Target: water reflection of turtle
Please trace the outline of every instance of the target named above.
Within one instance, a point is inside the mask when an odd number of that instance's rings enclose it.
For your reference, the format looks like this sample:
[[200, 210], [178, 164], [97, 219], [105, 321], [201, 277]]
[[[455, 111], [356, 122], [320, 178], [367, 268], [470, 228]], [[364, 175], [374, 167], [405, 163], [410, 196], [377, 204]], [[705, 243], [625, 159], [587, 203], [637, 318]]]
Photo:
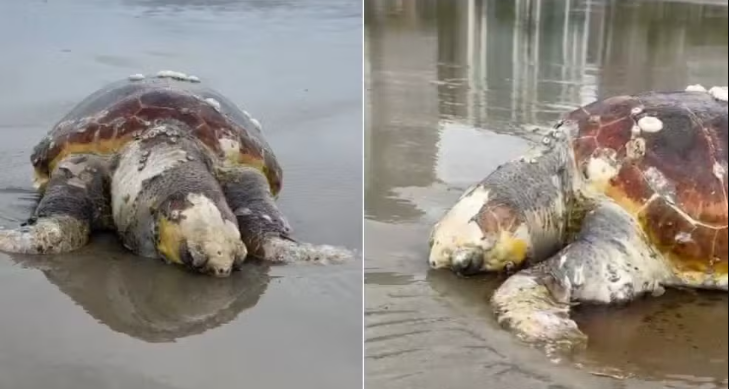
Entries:
[[432, 230], [430, 263], [433, 268], [450, 268], [462, 274], [505, 270], [514, 266], [525, 266], [496, 290], [491, 301], [499, 322], [526, 341], [571, 347], [584, 344], [586, 337], [569, 317], [569, 306], [578, 303], [616, 304], [628, 302], [644, 294], [661, 294], [665, 286], [727, 291], [727, 89], [691, 87], [687, 91], [619, 96], [598, 101], [569, 113], [555, 128], [534, 153], [503, 165], [483, 181], [469, 189]]
[[281, 188], [282, 172], [276, 157], [265, 140], [259, 123], [224, 97], [200, 83], [198, 78], [164, 70], [153, 77], [137, 75], [105, 87], [88, 97], [67, 114], [34, 149], [32, 162], [42, 197], [33, 217], [23, 228], [0, 232], [0, 251], [37, 254], [71, 252], [87, 244], [91, 231], [115, 229], [126, 247], [141, 256], [155, 257], [219, 276], [226, 276], [249, 255], [273, 261], [332, 258], [348, 255], [344, 250], [295, 242], [291, 237], [290, 228], [274, 201]]
[[11, 258], [21, 265], [42, 271], [48, 280], [55, 285], [94, 318], [113, 330], [147, 342], [168, 342], [205, 332], [230, 322], [244, 311], [255, 306], [267, 288], [270, 281], [268, 265], [258, 263], [246, 263], [240, 275], [223, 280], [199, 277], [187, 272], [157, 271], [158, 263], [151, 262], [141, 263], [122, 250], [116, 251], [105, 246], [102, 254], [110, 260], [99, 260], [99, 250], [93, 245], [73, 253], [39, 259], [34, 256], [11, 254]]

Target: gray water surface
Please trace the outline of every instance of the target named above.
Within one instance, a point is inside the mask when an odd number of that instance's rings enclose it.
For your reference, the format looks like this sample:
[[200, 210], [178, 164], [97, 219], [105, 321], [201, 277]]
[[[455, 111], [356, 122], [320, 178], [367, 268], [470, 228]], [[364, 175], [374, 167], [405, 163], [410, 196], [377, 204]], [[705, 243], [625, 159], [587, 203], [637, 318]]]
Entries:
[[468, 186], [482, 179], [500, 164], [525, 152], [539, 133], [531, 130], [552, 125], [562, 113], [605, 96], [649, 90], [684, 89], [688, 84], [727, 85], [728, 23], [726, 2], [610, 0], [466, 0], [373, 0], [365, 2], [365, 123], [366, 376], [369, 388], [396, 389], [487, 388], [491, 389], [676, 388], [727, 388], [727, 295], [672, 292], [660, 298], [637, 302], [627, 307], [581, 311], [574, 316], [592, 340], [587, 351], [555, 365], [547, 361], [544, 355], [518, 342], [495, 324], [487, 300], [501, 280], [495, 277], [459, 278], [446, 271], [429, 271], [427, 241], [430, 228]]
[[[72, 106], [99, 87], [135, 73], [151, 74], [166, 68], [194, 74], [258, 118], [285, 172], [280, 204], [301, 240], [361, 248], [362, 173], [361, 146], [361, 2], [349, 0], [273, 1], [132, 0], [88, 1], [2, 1], [0, 10], [0, 226], [12, 227], [29, 217], [34, 205], [29, 158], [32, 147]], [[191, 275], [173, 267], [134, 257], [124, 250], [113, 236], [100, 236], [80, 252], [54, 257], [0, 256], [0, 389], [212, 388], [353, 388], [361, 386], [361, 262], [333, 266], [299, 265], [268, 267], [252, 264], [226, 281]]]

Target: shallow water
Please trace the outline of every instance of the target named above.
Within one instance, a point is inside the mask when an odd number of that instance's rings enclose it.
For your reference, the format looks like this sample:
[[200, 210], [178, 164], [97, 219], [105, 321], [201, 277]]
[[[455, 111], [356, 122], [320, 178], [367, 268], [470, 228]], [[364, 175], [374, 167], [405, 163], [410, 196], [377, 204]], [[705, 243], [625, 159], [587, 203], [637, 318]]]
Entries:
[[575, 313], [576, 320], [592, 339], [588, 350], [561, 364], [550, 364], [542, 354], [521, 344], [496, 326], [486, 301], [500, 280], [490, 276], [462, 280], [446, 271], [428, 271], [427, 240], [430, 227], [470, 184], [483, 178], [498, 165], [524, 152], [540, 131], [531, 130], [551, 125], [562, 113], [600, 97], [653, 89], [682, 89], [688, 84], [727, 85], [727, 2], [539, 0], [496, 1], [374, 0], [365, 3], [366, 136], [365, 159], [366, 373], [369, 387], [384, 389], [457, 387], [462, 388], [727, 388], [727, 295], [673, 292], [619, 309], [591, 309]]
[[[361, 3], [353, 0], [276, 1], [116, 0], [109, 1], [75, 0], [62, 2], [46, 1], [1, 2], [0, 7], [0, 166], [0, 226], [15, 226], [32, 212], [35, 197], [31, 188], [29, 156], [33, 146], [73, 105], [100, 86], [135, 73], [152, 73], [168, 68], [194, 74], [260, 119], [268, 140], [284, 168], [284, 188], [279, 202], [301, 240], [360, 248], [362, 196], [361, 123]], [[250, 264], [241, 275], [225, 280], [196, 277], [162, 264], [133, 257], [121, 248], [114, 237], [101, 236], [79, 253], [45, 258], [0, 255], [0, 388], [59, 388], [90, 389], [117, 388], [353, 388], [361, 385], [361, 262], [334, 266], [299, 265], [268, 267]]]

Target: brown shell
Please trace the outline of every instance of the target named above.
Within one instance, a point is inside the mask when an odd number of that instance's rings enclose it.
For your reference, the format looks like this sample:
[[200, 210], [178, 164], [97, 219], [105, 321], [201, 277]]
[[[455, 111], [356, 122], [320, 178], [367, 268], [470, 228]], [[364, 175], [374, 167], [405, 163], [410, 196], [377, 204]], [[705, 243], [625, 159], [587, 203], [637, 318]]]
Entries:
[[[669, 257], [677, 268], [684, 273], [727, 274], [727, 225], [728, 221], [727, 198], [727, 102], [717, 100], [706, 92], [673, 92], [669, 93], [650, 93], [633, 96], [619, 96], [596, 102], [568, 114], [564, 123], [575, 123], [578, 133], [573, 142], [577, 162], [582, 168], [592, 156], [607, 150], [615, 152], [620, 166], [618, 176], [612, 179], [606, 190], [608, 195], [636, 214], [656, 246]], [[645, 116], [656, 117], [662, 121], [664, 127], [658, 132], [634, 134], [633, 129], [639, 119]], [[626, 147], [632, 138], [643, 138], [645, 144], [644, 153], [628, 153]]]
[[[221, 158], [226, 158], [220, 143], [220, 138], [237, 139], [240, 144], [240, 154], [234, 163], [259, 168], [267, 177], [275, 195], [281, 188], [282, 172], [274, 154], [257, 125], [247, 115], [225, 97], [199, 83], [154, 77], [136, 81], [122, 81], [111, 84], [94, 93], [81, 102], [53, 127], [46, 138], [35, 147], [31, 160], [39, 179], [43, 180], [61, 159], [68, 155], [76, 153], [91, 153], [104, 155], [116, 153], [128, 142], [152, 127], [156, 121], [164, 119], [175, 119], [187, 124], [195, 136]], [[214, 99], [219, 105], [209, 103], [204, 99]]]

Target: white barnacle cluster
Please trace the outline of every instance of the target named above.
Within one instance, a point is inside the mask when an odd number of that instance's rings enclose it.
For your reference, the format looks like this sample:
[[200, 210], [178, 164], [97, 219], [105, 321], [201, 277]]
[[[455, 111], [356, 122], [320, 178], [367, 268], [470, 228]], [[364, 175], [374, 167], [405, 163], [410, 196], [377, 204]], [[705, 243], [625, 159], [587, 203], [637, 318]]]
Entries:
[[699, 84], [691, 84], [693, 85], [688, 85], [685, 89], [686, 92], [707, 92], [707, 90], [703, 85]]
[[645, 154], [646, 150], [646, 144], [645, 139], [637, 136], [631, 139], [626, 145], [626, 154], [628, 158], [633, 160], [642, 158]]
[[164, 126], [155, 126], [145, 133], [143, 137], [144, 140], [153, 139], [153, 138], [162, 134], [166, 132], [166, 127]]
[[138, 171], [141, 171], [145, 169], [148, 159], [151, 154], [150, 150], [145, 150], [147, 151], [142, 152], [140, 157], [138, 160]]
[[555, 128], [551, 130], [547, 133], [547, 134], [542, 140], [542, 144], [546, 146], [552, 146], [555, 142], [563, 139], [566, 137], [565, 132], [559, 129]]
[[654, 116], [647, 115], [645, 112], [645, 108], [641, 106], [637, 106], [631, 109], [631, 116], [633, 117], [634, 123], [631, 132], [631, 140], [626, 143], [626, 150], [628, 158], [633, 159], [638, 159], [644, 156], [646, 149], [646, 144], [645, 139], [640, 135], [658, 133], [664, 128], [662, 120]]
[[205, 98], [204, 101], [211, 106], [218, 112], [221, 112], [221, 105], [216, 99], [212, 98]]
[[517, 161], [522, 163], [537, 164], [540, 158], [545, 155], [545, 151], [541, 149], [537, 148], [533, 148], [527, 153], [521, 156], [516, 159]]
[[710, 94], [713, 98], [717, 100], [727, 102], [729, 97], [728, 94], [729, 91], [727, 86], [714, 86], [707, 90], [703, 85], [699, 84], [694, 84], [686, 87], [685, 90], [687, 92], [706, 93]]
[[713, 167], [713, 173], [718, 180], [723, 182], [725, 176], [727, 171], [726, 166], [723, 164], [718, 163], [720, 162], [715, 162], [714, 166]]
[[724, 87], [715, 86], [710, 89], [709, 89], [708, 93], [713, 97], [718, 100], [726, 102], [728, 101], [728, 89], [725, 85]]
[[175, 129], [165, 125], [156, 125], [150, 129], [145, 133], [141, 137], [142, 140], [149, 140], [157, 137], [163, 135], [169, 137], [174, 144], [181, 135], [179, 131]]
[[201, 81], [197, 76], [192, 75], [188, 75], [182, 72], [175, 71], [169, 70], [160, 70], [156, 75], [157, 78], [170, 78], [182, 81], [186, 81], [196, 83]]
[[677, 243], [684, 244], [688, 244], [694, 242], [693, 238], [692, 233], [686, 232], [679, 232], [674, 238]]
[[644, 133], [657, 133], [663, 129], [663, 122], [658, 118], [653, 116], [645, 115], [645, 108], [641, 106], [636, 106], [631, 111], [631, 115], [634, 119], [634, 125], [632, 129], [632, 133], [634, 138], [639, 136]]
[[564, 144], [568, 136], [568, 132], [560, 127], [552, 127], [543, 137], [540, 143], [526, 154], [518, 158], [518, 161], [524, 163], [534, 164], [538, 163], [538, 159], [543, 156], [550, 153], [561, 144]]
[[[255, 126], [257, 130], [262, 131], [262, 126], [259, 120], [251, 116], [249, 112], [245, 110], [241, 110], [245, 117]], [[222, 107], [219, 101], [213, 98], [205, 98], [201, 100], [210, 105], [217, 111], [222, 113]], [[200, 98], [202, 97], [197, 97]]]
[[637, 122], [638, 127], [640, 128], [642, 132], [647, 133], [655, 133], [661, 131], [663, 128], [663, 122], [658, 118], [650, 116], [645, 116], [640, 118]]
[[251, 122], [256, 126], [258, 130], [262, 130], [262, 126], [260, 122], [260, 121], [255, 118], [251, 118]]
[[255, 118], [252, 117], [248, 111], [243, 110], [244, 115], [248, 118], [255, 127], [260, 131], [262, 131], [262, 125], [261, 125], [260, 121]]
[[608, 182], [618, 175], [619, 171], [619, 167], [615, 157], [603, 152], [602, 155], [595, 155], [591, 157], [586, 166], [585, 171], [586, 178], [590, 183], [599, 187], [603, 187], [607, 185]]

